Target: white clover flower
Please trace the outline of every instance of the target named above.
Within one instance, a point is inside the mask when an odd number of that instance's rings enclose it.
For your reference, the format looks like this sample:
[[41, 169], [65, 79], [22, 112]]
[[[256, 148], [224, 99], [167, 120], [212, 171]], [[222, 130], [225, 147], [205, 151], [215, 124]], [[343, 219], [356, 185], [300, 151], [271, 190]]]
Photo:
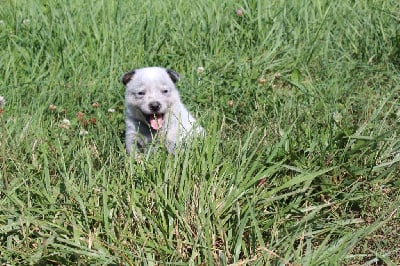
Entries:
[[110, 113], [114, 113], [115, 111], [115, 109], [111, 108], [109, 108], [108, 111]]
[[4, 20], [0, 20], [0, 26], [6, 25], [5, 24]]
[[79, 133], [80, 136], [84, 136], [88, 134], [89, 132], [83, 129], [81, 129]]
[[340, 123], [343, 117], [339, 112], [334, 112], [332, 115], [332, 117], [336, 123]]
[[0, 108], [4, 108], [2, 107], [4, 106], [6, 102], [4, 97], [2, 96], [0, 96]]
[[24, 19], [23, 22], [24, 25], [29, 25], [30, 23], [30, 19]]
[[68, 129], [71, 124], [70, 120], [69, 120], [65, 118], [64, 118], [61, 123], [60, 126], [61, 128]]
[[198, 74], [202, 74], [204, 71], [205, 70], [204, 67], [198, 67], [197, 72]]

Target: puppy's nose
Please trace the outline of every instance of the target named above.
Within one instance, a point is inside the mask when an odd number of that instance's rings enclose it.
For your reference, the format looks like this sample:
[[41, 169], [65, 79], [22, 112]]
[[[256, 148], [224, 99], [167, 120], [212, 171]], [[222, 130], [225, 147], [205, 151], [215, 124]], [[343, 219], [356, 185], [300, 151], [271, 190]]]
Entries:
[[153, 112], [157, 112], [159, 111], [161, 107], [161, 103], [159, 102], [152, 102], [150, 103], [149, 104], [149, 109]]

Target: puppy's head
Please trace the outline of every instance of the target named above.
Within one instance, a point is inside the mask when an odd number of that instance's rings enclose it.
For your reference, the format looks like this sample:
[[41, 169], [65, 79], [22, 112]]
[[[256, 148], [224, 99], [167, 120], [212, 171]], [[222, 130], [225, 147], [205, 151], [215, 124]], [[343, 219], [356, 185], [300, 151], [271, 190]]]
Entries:
[[125, 100], [127, 107], [134, 112], [136, 117], [147, 123], [155, 130], [159, 130], [163, 125], [164, 121], [164, 117], [170, 107], [174, 104], [180, 101], [178, 92], [174, 84], [180, 79], [179, 74], [172, 70], [158, 67], [148, 67], [146, 68], [137, 69], [124, 74], [122, 77], [122, 82], [126, 87]]

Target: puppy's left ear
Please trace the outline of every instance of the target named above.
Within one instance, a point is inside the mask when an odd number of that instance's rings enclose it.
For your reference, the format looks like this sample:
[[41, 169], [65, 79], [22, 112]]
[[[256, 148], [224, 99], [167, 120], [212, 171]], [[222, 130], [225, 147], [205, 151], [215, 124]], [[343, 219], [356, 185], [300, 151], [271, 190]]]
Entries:
[[128, 85], [127, 84], [131, 79], [135, 73], [135, 70], [133, 70], [131, 71], [126, 73], [121, 77], [121, 81], [124, 85]]
[[169, 69], [166, 69], [167, 72], [170, 77], [174, 83], [175, 83], [180, 80], [180, 77], [178, 73], [173, 70]]

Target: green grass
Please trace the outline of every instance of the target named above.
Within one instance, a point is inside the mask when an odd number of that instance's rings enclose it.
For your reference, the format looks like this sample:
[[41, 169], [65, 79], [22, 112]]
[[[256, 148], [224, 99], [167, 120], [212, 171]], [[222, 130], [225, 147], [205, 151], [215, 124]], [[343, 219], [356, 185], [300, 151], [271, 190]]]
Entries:
[[[400, 264], [400, 189], [400, 3], [394, 0], [354, 1], [213, 1], [209, 0], [191, 1], [38, 1], [0, 0], [0, 95], [7, 100], [0, 113], [0, 181], [0, 263], [7, 265], [25, 264], [188, 265], [277, 265]], [[142, 163], [126, 156], [124, 149], [124, 89], [119, 80], [123, 73], [137, 67], [152, 65], [171, 67], [182, 75], [179, 86], [183, 100], [207, 130], [207, 136], [175, 155], [168, 155], [165, 150], [145, 155]], [[238, 7], [244, 10], [242, 17], [236, 14]], [[204, 67], [204, 73], [197, 73], [198, 67]]]

